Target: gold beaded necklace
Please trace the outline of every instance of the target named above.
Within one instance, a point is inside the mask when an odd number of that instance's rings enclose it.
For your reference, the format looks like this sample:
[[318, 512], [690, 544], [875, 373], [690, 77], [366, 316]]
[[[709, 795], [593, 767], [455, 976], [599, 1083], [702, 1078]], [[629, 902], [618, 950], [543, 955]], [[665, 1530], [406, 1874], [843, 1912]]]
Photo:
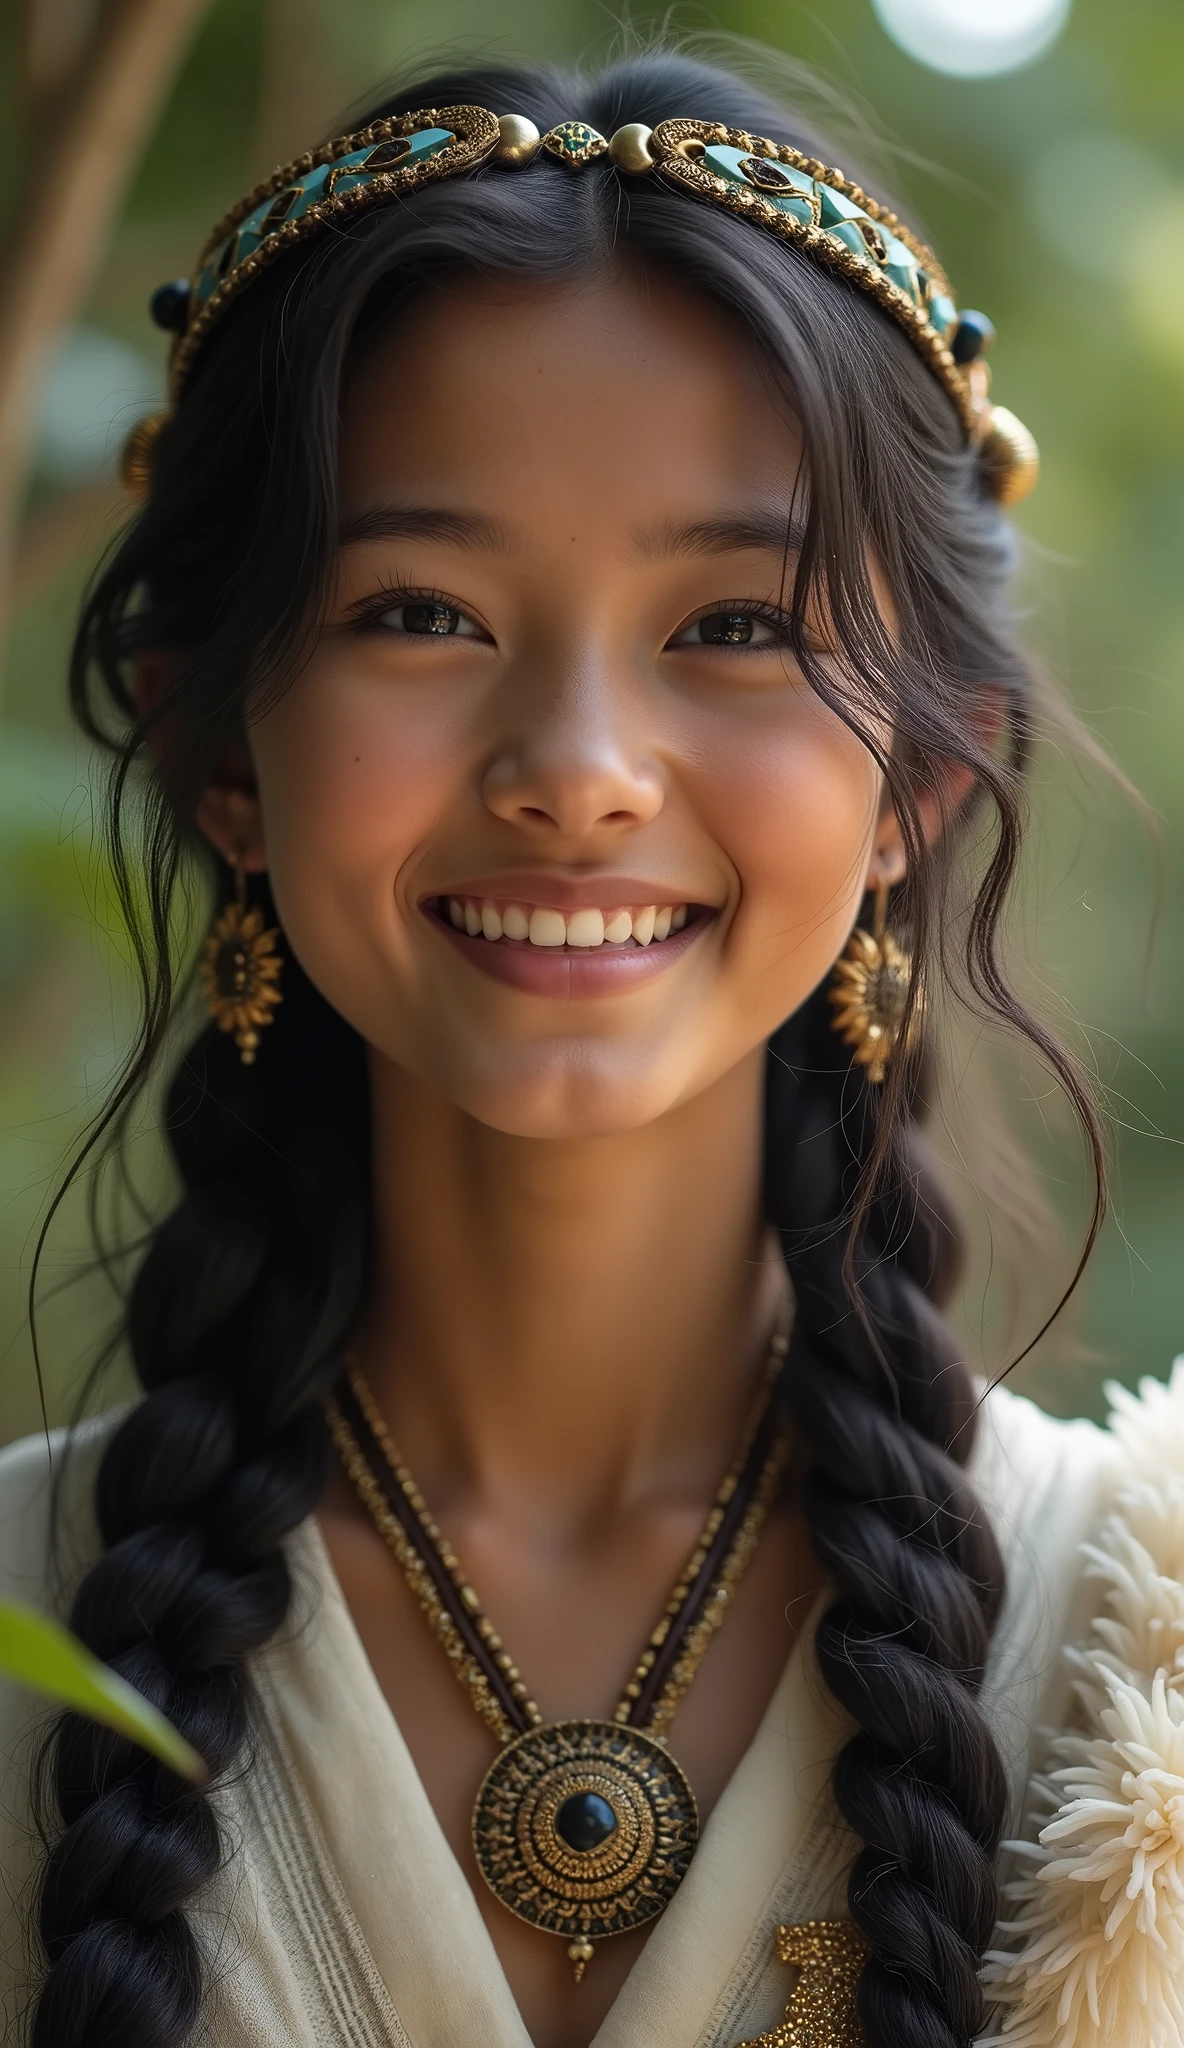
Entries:
[[468, 1698], [502, 1746], [478, 1792], [471, 1823], [477, 1866], [495, 1896], [519, 1918], [566, 1940], [578, 1983], [597, 1942], [644, 1924], [664, 1910], [687, 1872], [700, 1826], [693, 1789], [666, 1745], [666, 1731], [747, 1568], [786, 1464], [788, 1446], [773, 1401], [789, 1339], [784, 1315], [773, 1338], [755, 1409], [692, 1552], [608, 1722], [591, 1719], [547, 1723], [414, 1482], [359, 1370], [349, 1363], [327, 1412], [332, 1437], [349, 1478], [403, 1572]]

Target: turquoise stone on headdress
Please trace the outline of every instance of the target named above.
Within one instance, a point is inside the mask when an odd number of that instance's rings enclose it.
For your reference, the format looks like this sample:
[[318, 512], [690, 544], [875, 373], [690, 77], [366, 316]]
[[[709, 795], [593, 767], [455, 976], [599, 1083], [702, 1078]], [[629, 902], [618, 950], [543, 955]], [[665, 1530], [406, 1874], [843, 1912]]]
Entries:
[[839, 272], [898, 322], [946, 390], [973, 445], [979, 447], [989, 418], [984, 368], [976, 364], [990, 342], [989, 325], [977, 314], [959, 316], [938, 259], [912, 232], [841, 172], [790, 146], [715, 122], [686, 118], [623, 125], [610, 142], [585, 120], [560, 120], [543, 138], [524, 116], [461, 105], [381, 119], [359, 133], [339, 138], [281, 168], [226, 215], [200, 254], [200, 274], [192, 288], [177, 280], [154, 295], [153, 318], [175, 336], [170, 359], [170, 384], [176, 399], [212, 326], [254, 276], [305, 238], [346, 222], [367, 205], [403, 199], [424, 183], [455, 175], [523, 169], [543, 153], [573, 169], [604, 158], [625, 178], [650, 174], [719, 205]]
[[758, 193], [767, 203], [804, 225], [818, 226], [862, 261], [873, 264], [922, 311], [931, 311], [914, 255], [902, 241], [841, 191], [786, 163], [732, 146], [716, 144], [705, 147], [702, 160], [705, 169], [731, 186]]
[[558, 124], [542, 138], [542, 148], [553, 156], [574, 166], [578, 166], [607, 153], [608, 145], [606, 138], [587, 124], [574, 119]]
[[814, 180], [789, 166], [755, 155], [752, 151], [724, 145], [711, 145], [704, 150], [703, 160], [704, 168], [734, 186], [749, 192], [757, 192], [779, 210], [804, 224], [812, 224], [818, 219], [818, 196]]
[[921, 274], [921, 278], [932, 323], [938, 332], [944, 335], [957, 318], [957, 309], [952, 299]]
[[436, 127], [378, 143], [314, 168], [260, 203], [211, 254], [192, 292], [195, 308], [202, 306], [226, 277], [282, 227], [299, 221], [318, 202], [369, 187], [377, 178], [436, 156], [455, 139], [451, 131]]
[[[858, 257], [872, 262], [922, 310], [928, 309], [920, 284], [917, 262], [907, 246], [861, 209], [853, 209], [847, 217], [838, 219], [827, 231]], [[840, 199], [843, 195], [829, 193], [831, 200]]]

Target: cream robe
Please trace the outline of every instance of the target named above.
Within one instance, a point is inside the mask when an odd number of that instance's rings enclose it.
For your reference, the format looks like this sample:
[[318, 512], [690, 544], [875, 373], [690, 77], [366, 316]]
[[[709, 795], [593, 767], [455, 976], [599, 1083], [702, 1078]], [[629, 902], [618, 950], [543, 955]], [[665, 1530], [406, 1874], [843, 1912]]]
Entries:
[[[235, 1851], [200, 1912], [212, 1983], [204, 2040], [220, 2048], [527, 2048], [531, 2045], [470, 1888], [437, 1822], [408, 1751], [367, 1661], [315, 1523], [309, 1522], [290, 1543], [298, 1590], [292, 1624], [255, 1664], [262, 1709], [252, 1768], [220, 1800]], [[777, 2023], [790, 1987], [772, 1949], [778, 1923], [839, 1915], [852, 1844], [830, 1803], [827, 1768], [848, 1729], [819, 1681], [810, 1648], [813, 1620], [796, 1645], [757, 1734], [708, 1820], [690, 1870], [596, 2034], [591, 2048], [731, 2048]], [[1010, 1773], [1018, 1822], [1034, 1730], [1064, 1715], [1067, 1684], [1057, 1652], [1086, 1626], [1091, 1602], [1077, 1552], [1111, 1502], [1123, 1462], [1112, 1436], [1086, 1423], [1056, 1423], [1027, 1401], [1000, 1390], [988, 1396], [972, 1468], [1009, 1562], [1009, 1596], [992, 1651], [986, 1698]], [[40, 1715], [30, 1696], [0, 1685], [0, 2008], [10, 2040], [31, 1979], [26, 1900], [38, 1856], [27, 1801], [27, 1752]], [[49, 1489], [45, 1444], [33, 1439], [0, 1455], [0, 1594], [63, 1611], [47, 1568]], [[62, 1485], [61, 1577], [68, 1583], [96, 1549], [90, 1501], [101, 1423], [74, 1450]], [[709, 1654], [726, 1657], [726, 1631]]]

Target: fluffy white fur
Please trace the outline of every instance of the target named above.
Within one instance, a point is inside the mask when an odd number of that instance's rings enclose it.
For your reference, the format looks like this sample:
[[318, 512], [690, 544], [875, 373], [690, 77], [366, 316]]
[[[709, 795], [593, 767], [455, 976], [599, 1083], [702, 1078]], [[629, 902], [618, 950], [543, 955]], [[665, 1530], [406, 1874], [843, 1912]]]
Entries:
[[996, 2030], [980, 2048], [1184, 2048], [1184, 1358], [1177, 1361], [1168, 1384], [1145, 1380], [1138, 1397], [1111, 1385], [1112, 1424], [1130, 1474], [1087, 1557], [1087, 1571], [1101, 1586], [1100, 1610], [1086, 1643], [1070, 1652], [1077, 1703], [1076, 1727], [1052, 1740], [1045, 1770], [1032, 1784], [1035, 1842], [1010, 1844], [1020, 1874], [1006, 1889], [1011, 1916], [999, 1929], [1009, 1946], [988, 1956], [984, 1977], [988, 1996], [997, 2002]]

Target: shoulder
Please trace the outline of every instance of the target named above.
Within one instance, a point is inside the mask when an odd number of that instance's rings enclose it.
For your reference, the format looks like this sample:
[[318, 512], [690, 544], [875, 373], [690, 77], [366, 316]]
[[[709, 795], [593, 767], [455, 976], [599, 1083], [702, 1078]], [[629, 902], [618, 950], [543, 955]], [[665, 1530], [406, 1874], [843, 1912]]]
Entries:
[[1111, 1387], [1111, 1436], [1118, 1467], [1108, 1502], [1083, 1548], [1083, 1580], [1091, 1592], [1091, 1612], [1064, 1655], [1068, 1701], [1029, 1787], [1026, 1839], [1011, 1845], [1017, 1874], [1007, 1888], [1006, 1945], [988, 1959], [987, 1989], [998, 2003], [995, 2042], [1002, 2048], [1103, 2048], [1137, 2041], [1141, 2048], [1184, 2048], [1184, 1483], [1184, 1360], [1179, 1360], [1167, 1384], [1144, 1380], [1137, 1396]]
[[1046, 1561], [1075, 1546], [1119, 1480], [1124, 1455], [1113, 1431], [1086, 1420], [1062, 1420], [1045, 1413], [1031, 1400], [999, 1385], [985, 1392], [969, 1473], [990, 1511], [1005, 1556], [1037, 1543]]
[[1005, 1598], [990, 1644], [982, 1696], [1007, 1771], [1014, 1813], [1018, 1814], [1032, 1764], [1035, 1730], [1062, 1714], [1067, 1687], [1061, 1652], [1083, 1622], [1083, 1546], [1095, 1530], [1113, 1495], [1121, 1467], [1121, 1452], [1111, 1432], [1086, 1421], [1060, 1421], [1003, 1386], [984, 1393], [969, 1472], [1001, 1550], [1005, 1569]]
[[73, 1581], [97, 1555], [100, 1545], [93, 1507], [95, 1474], [104, 1448], [124, 1411], [120, 1410], [85, 1423], [72, 1432], [60, 1430], [24, 1439], [0, 1451], [0, 1597], [23, 1601], [41, 1608], [56, 1609]]
[[[0, 1451], [0, 1600], [16, 1602], [65, 1619], [77, 1581], [98, 1556], [101, 1547], [94, 1511], [95, 1472], [105, 1445], [119, 1419], [119, 1412], [82, 1425], [78, 1430], [30, 1438]], [[0, 1781], [13, 1767], [13, 1757], [22, 1731], [45, 1712], [31, 1695], [0, 1676]]]
[[1063, 1421], [1046, 1414], [1032, 1401], [998, 1386], [985, 1394], [969, 1473], [984, 1504], [1003, 1555], [1007, 1584], [1005, 1603], [993, 1643], [986, 1691], [1004, 1697], [1015, 1677], [1022, 1676], [1027, 1687], [1026, 1714], [1030, 1720], [1047, 1714], [1058, 1652], [1076, 1622], [1082, 1582], [1082, 1548], [1109, 1507], [1124, 1470], [1124, 1451], [1114, 1432], [1084, 1420]]
[[[100, 1547], [93, 1506], [95, 1469], [119, 1417], [118, 1413], [84, 1425], [77, 1430], [29, 1438], [0, 1451], [0, 1601], [15, 1601], [64, 1618], [77, 1579], [97, 1555]], [[0, 2036], [13, 2039], [30, 1983], [29, 1930], [32, 1912], [32, 1892], [39, 1863], [39, 1840], [30, 1794], [38, 1740], [53, 1710], [37, 1696], [0, 1677]]]

